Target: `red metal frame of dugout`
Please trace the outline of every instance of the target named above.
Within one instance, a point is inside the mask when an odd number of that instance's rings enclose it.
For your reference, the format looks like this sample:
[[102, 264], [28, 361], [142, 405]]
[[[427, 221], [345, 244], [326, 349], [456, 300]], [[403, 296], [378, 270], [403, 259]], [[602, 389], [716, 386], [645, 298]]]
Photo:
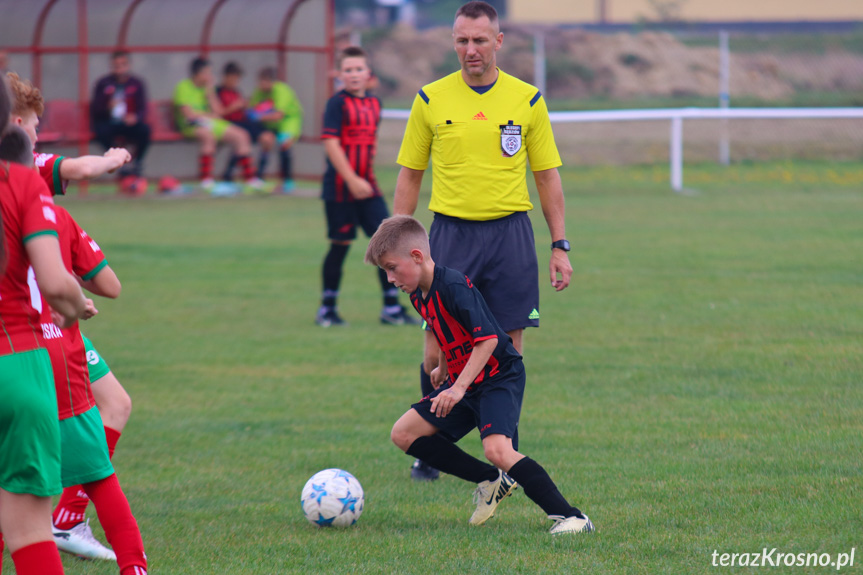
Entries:
[[[6, 47], [9, 52], [30, 53], [32, 57], [33, 83], [40, 88], [42, 84], [42, 54], [78, 54], [78, 90], [79, 126], [77, 142], [79, 154], [87, 154], [89, 147], [89, 89], [88, 56], [94, 53], [110, 53], [118, 49], [123, 49], [131, 53], [190, 52], [207, 56], [210, 52], [227, 51], [276, 51], [278, 76], [284, 81], [287, 77], [287, 52], [320, 53], [326, 58], [326, 66], [317, 68], [315, 81], [319, 89], [328, 97], [332, 95], [332, 85], [326, 73], [334, 66], [335, 25], [334, 0], [326, 0], [326, 14], [325, 19], [326, 37], [324, 46], [294, 45], [288, 43], [289, 27], [300, 6], [310, 0], [292, 0], [282, 20], [276, 42], [272, 43], [237, 44], [210, 44], [213, 25], [220, 9], [230, 0], [215, 0], [208, 10], [202, 30], [200, 44], [155, 45], [137, 46], [127, 44], [128, 34], [135, 11], [145, 0], [133, 0], [124, 12], [118, 32], [116, 46], [90, 46], [88, 40], [87, 0], [75, 0], [77, 5], [77, 42], [76, 46], [47, 47], [42, 45], [44, 28], [51, 11], [60, 0], [47, 0], [37, 19], [33, 35], [33, 41], [29, 47]], [[324, 99], [316, 99], [314, 113], [322, 117]], [[306, 141], [318, 142], [318, 138], [305, 137]]]

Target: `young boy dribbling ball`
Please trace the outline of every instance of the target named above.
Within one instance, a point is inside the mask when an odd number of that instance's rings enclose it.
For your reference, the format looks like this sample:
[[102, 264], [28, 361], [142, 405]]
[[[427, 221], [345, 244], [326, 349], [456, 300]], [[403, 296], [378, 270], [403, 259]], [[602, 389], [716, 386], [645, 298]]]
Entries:
[[[414, 405], [395, 423], [390, 437], [400, 449], [442, 471], [478, 484], [475, 497], [477, 507], [469, 521], [479, 526], [492, 517], [497, 506], [519, 483], [526, 493], [554, 522], [551, 535], [594, 531], [589, 518], [566, 500], [542, 466], [515, 450], [512, 439], [516, 436], [525, 384], [523, 360], [489, 310], [484, 299], [468, 278], [458, 271], [435, 265], [430, 256], [428, 234], [420, 222], [409, 216], [399, 215], [384, 220], [370, 241], [364, 262], [376, 265], [386, 272], [388, 281], [410, 295], [412, 304], [431, 328], [440, 345], [441, 355], [439, 367], [430, 373], [437, 389]], [[475, 428], [479, 429], [485, 455], [492, 465], [481, 461], [463, 451], [454, 443]]]

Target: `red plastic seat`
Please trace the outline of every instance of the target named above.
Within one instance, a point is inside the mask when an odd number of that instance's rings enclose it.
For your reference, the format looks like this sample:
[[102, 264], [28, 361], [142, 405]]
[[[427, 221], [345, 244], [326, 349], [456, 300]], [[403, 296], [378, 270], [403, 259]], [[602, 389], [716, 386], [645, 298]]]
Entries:
[[173, 113], [173, 102], [163, 100], [161, 101], [150, 101], [148, 104], [148, 121], [152, 129], [152, 137], [153, 141], [175, 141], [182, 140], [183, 136], [176, 130]]
[[[39, 140], [43, 142], [69, 142], [78, 140], [81, 133], [80, 120], [83, 116], [85, 122], [84, 130], [87, 126], [87, 110], [80, 110], [77, 102], [73, 100], [51, 100], [45, 102], [45, 109], [40, 121]], [[90, 139], [89, 131], [86, 136]]]

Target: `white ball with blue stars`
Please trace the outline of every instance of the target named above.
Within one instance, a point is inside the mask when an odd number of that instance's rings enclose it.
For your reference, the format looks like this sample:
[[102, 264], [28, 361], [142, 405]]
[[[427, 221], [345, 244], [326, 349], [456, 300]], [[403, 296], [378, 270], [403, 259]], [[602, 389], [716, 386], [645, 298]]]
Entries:
[[340, 469], [333, 468], [323, 470], [317, 473], [308, 480], [303, 489], [301, 499], [302, 509], [307, 520], [318, 527], [348, 527], [356, 523], [362, 513], [364, 504], [364, 494], [361, 484], [351, 473]]

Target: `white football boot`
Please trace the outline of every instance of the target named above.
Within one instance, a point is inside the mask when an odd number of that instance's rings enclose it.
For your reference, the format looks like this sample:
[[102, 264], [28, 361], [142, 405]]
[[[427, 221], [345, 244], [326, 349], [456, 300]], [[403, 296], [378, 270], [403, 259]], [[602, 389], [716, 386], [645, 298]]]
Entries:
[[574, 516], [565, 518], [559, 515], [550, 515], [549, 518], [553, 520], [554, 524], [549, 531], [552, 536], [567, 533], [586, 533], [595, 531], [593, 524], [587, 516], [579, 517]]
[[59, 550], [79, 557], [85, 559], [95, 559], [112, 561], [116, 561], [116, 554], [110, 549], [101, 544], [93, 535], [88, 519], [86, 522], [82, 522], [67, 530], [62, 530], [52, 526], [54, 538], [56, 544]]
[[477, 506], [469, 521], [473, 525], [481, 525], [493, 516], [496, 508], [504, 498], [511, 495], [513, 490], [517, 487], [517, 483], [503, 471], [500, 471], [499, 476], [495, 481], [485, 481], [478, 484], [473, 497], [474, 502]]

